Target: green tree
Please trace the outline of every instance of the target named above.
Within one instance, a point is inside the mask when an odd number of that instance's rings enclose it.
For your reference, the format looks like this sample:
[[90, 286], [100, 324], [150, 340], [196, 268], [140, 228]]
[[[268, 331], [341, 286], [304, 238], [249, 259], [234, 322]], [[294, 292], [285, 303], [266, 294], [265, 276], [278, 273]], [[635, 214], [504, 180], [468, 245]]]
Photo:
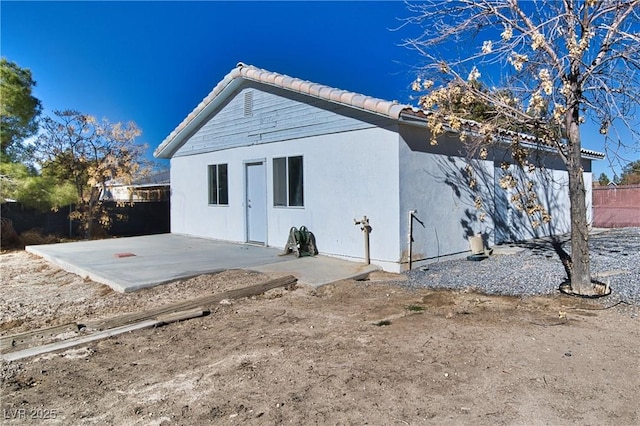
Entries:
[[39, 174], [32, 168], [21, 163], [3, 162], [0, 165], [0, 198], [3, 202], [6, 200], [14, 200], [27, 207], [33, 208], [41, 211], [54, 210], [67, 205], [77, 203], [77, 197], [74, 186], [67, 182], [60, 182], [53, 178]]
[[636, 160], [636, 161], [628, 163], [623, 169], [620, 178], [620, 184], [625, 185], [631, 185], [640, 184], [640, 160]]
[[[420, 25], [422, 32], [420, 36], [406, 41], [406, 45], [419, 51], [425, 59], [420, 88], [427, 91], [420, 101], [423, 108], [432, 110], [429, 122], [433, 142], [449, 128], [458, 131], [471, 152], [482, 154], [494, 144], [511, 141], [513, 161], [522, 166], [532, 166], [528, 157], [536, 151], [522, 146], [519, 135], [505, 133], [504, 128], [517, 129], [535, 137], [539, 148], [554, 150], [563, 161], [568, 171], [571, 225], [571, 258], [569, 268], [572, 292], [583, 295], [593, 295], [588, 243], [589, 233], [582, 162], [581, 124], [589, 118], [599, 125], [607, 150], [621, 146], [624, 140], [615, 132], [614, 122], [627, 127], [636, 142], [639, 135], [632, 121], [640, 94], [640, 0], [579, 0], [524, 2], [512, 0], [463, 0], [433, 1], [407, 4], [413, 14], [406, 23]], [[489, 106], [492, 114], [479, 125], [464, 122], [454, 108], [448, 106], [451, 93], [450, 87], [461, 91], [463, 104], [481, 103]], [[489, 91], [479, 89], [477, 84], [486, 68], [493, 79], [488, 86], [498, 89]]]
[[621, 184], [621, 180], [620, 176], [614, 174], [613, 181], [614, 184], [619, 185]]
[[23, 152], [23, 140], [37, 133], [38, 127], [37, 119], [42, 109], [40, 101], [32, 95], [32, 89], [36, 84], [32, 77], [31, 71], [20, 67], [15, 63], [2, 58], [0, 62], [0, 154], [3, 158], [7, 157], [12, 160], [17, 160]]
[[602, 172], [599, 177], [598, 180], [599, 184], [603, 186], [605, 186], [609, 184], [610, 182], [610, 180], [607, 175], [603, 172]]
[[98, 222], [105, 227], [110, 226], [110, 218], [100, 201], [100, 193], [105, 190], [108, 181], [115, 180], [122, 184], [131, 183], [132, 179], [146, 170], [148, 166], [144, 159], [145, 145], [136, 144], [136, 139], [141, 133], [135, 123], [111, 123], [105, 119], [98, 121], [95, 117], [74, 111], [55, 111], [55, 117], [45, 117], [42, 121], [42, 131], [35, 143], [35, 155], [42, 169], [43, 177], [62, 183], [69, 183], [73, 185], [78, 202], [71, 218], [79, 220], [87, 238], [91, 238], [94, 222]]

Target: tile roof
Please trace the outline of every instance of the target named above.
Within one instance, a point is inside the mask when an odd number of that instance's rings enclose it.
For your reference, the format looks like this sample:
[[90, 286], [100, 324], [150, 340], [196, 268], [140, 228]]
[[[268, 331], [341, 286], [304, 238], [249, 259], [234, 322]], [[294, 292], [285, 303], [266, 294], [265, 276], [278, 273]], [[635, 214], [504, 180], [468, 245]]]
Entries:
[[[507, 143], [513, 138], [517, 138], [522, 141], [529, 144], [530, 147], [536, 146], [540, 147], [544, 147], [544, 143], [538, 140], [537, 137], [530, 134], [516, 132], [511, 130], [502, 130], [498, 129], [498, 133], [502, 138], [502, 143]], [[433, 112], [423, 109], [414, 108], [411, 110], [403, 110], [401, 114], [400, 120], [408, 124], [421, 122], [426, 123], [428, 116]], [[604, 159], [606, 155], [598, 151], [581, 148], [582, 158], [599, 160]], [[461, 119], [460, 121], [472, 128], [480, 128], [482, 123], [468, 119]], [[549, 151], [555, 151], [556, 148], [550, 144], [543, 148]], [[449, 126], [445, 125], [447, 131], [451, 130]]]
[[395, 102], [379, 99], [299, 79], [257, 68], [256, 67], [239, 63], [237, 67], [227, 76], [223, 82], [229, 77], [234, 78], [240, 77], [250, 80], [274, 86], [329, 101], [385, 116], [394, 119], [398, 119], [400, 112], [407, 108], [412, 108], [408, 105], [401, 105]]
[[402, 105], [395, 101], [388, 101], [311, 82], [262, 69], [240, 62], [231, 72], [227, 74], [197, 106], [169, 135], [158, 147], [153, 154], [157, 157], [169, 157], [180, 143], [183, 136], [189, 135], [191, 128], [200, 124], [206, 110], [211, 109], [219, 102], [215, 102], [225, 90], [236, 87], [242, 79], [269, 85], [302, 94], [387, 117], [395, 120], [399, 119], [401, 111], [414, 108], [409, 105]]
[[[389, 101], [339, 89], [273, 72], [239, 62], [213, 89], [175, 129], [170, 133], [154, 152], [154, 156], [162, 158], [170, 158], [182, 143], [184, 138], [188, 136], [204, 122], [208, 116], [226, 97], [222, 94], [233, 90], [241, 84], [243, 80], [252, 81], [280, 88], [382, 116], [409, 124], [417, 124], [425, 121], [430, 112], [407, 104], [400, 104], [396, 101]], [[583, 155], [588, 158], [601, 159], [606, 156], [602, 153], [590, 150], [582, 149]]]

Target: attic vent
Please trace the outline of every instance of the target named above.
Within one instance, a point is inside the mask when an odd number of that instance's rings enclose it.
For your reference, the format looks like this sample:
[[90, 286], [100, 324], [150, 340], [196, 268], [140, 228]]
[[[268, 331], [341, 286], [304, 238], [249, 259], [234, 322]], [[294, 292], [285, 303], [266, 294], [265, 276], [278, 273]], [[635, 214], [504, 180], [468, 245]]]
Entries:
[[251, 91], [248, 91], [244, 92], [244, 117], [250, 117], [252, 116], [253, 106], [253, 92]]

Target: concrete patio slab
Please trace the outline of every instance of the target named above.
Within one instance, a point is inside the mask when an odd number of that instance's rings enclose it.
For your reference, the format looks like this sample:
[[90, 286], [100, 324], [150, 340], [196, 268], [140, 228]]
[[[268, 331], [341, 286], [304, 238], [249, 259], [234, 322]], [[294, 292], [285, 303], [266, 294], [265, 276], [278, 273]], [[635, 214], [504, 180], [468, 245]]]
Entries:
[[318, 286], [343, 279], [365, 276], [368, 272], [379, 269], [375, 266], [356, 263], [324, 256], [296, 258], [292, 255], [280, 256], [281, 251], [277, 249], [245, 244], [239, 244], [175, 234], [160, 234], [158, 235], [31, 246], [26, 247], [27, 251], [44, 258], [68, 271], [106, 285], [119, 292], [128, 292], [206, 273], [212, 273], [230, 269], [243, 269], [295, 275], [301, 284]]
[[260, 272], [267, 273], [281, 273], [284, 275], [292, 275], [296, 277], [299, 283], [311, 285], [317, 287], [341, 280], [346, 279], [356, 279], [365, 278], [369, 273], [382, 269], [378, 266], [352, 262], [326, 256], [320, 256], [296, 258], [289, 254], [286, 261], [266, 264], [257, 266], [250, 269]]

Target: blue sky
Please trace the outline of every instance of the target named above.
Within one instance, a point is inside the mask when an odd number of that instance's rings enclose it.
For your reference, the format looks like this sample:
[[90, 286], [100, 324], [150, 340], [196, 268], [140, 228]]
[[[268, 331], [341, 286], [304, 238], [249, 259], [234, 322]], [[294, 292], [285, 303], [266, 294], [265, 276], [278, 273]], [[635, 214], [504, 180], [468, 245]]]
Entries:
[[[30, 68], [37, 83], [35, 95], [42, 101], [46, 115], [57, 109], [74, 109], [113, 121], [134, 121], [144, 130], [140, 141], [149, 144], [149, 154], [239, 61], [284, 74], [384, 99], [412, 103], [410, 86], [421, 59], [415, 52], [400, 46], [404, 38], [417, 35], [419, 28], [411, 27], [393, 31], [409, 13], [401, 1], [375, 2], [203, 2], [17, 2], [4, 0], [0, 3], [1, 23], [1, 55], [23, 67]], [[585, 148], [601, 150], [599, 138], [584, 137]], [[608, 172], [606, 160], [595, 164], [594, 173]]]

